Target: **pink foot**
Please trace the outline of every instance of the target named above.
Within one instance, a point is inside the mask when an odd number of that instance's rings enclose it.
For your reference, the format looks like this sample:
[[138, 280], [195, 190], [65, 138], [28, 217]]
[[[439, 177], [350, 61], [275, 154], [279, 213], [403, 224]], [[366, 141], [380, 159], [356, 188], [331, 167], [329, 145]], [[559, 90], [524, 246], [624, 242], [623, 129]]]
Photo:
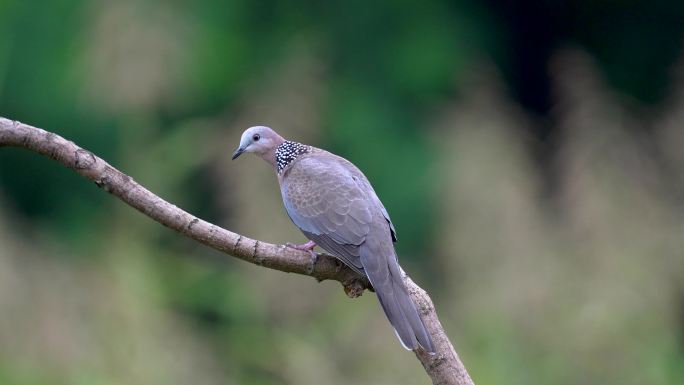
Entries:
[[311, 264], [309, 269], [309, 273], [312, 273], [316, 262], [318, 257], [317, 254], [313, 250], [316, 246], [315, 241], [309, 241], [299, 245], [287, 242], [289, 243], [284, 244], [288, 247], [298, 250], [303, 251], [308, 251], [311, 256]]
[[312, 251], [316, 246], [316, 245], [314, 241], [309, 241], [307, 242], [299, 245], [291, 243], [286, 243], [286, 246], [292, 248], [303, 251]]

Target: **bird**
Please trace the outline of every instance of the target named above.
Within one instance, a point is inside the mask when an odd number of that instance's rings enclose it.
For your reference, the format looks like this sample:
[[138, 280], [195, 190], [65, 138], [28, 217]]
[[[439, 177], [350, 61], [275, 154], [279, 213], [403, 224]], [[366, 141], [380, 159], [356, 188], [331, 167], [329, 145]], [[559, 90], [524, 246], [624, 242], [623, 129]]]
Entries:
[[404, 348], [411, 350], [421, 349], [433, 355], [436, 351], [434, 343], [411, 298], [403, 280], [394, 245], [397, 240], [396, 231], [388, 213], [367, 178], [356, 166], [346, 159], [319, 148], [285, 139], [268, 126], [254, 126], [245, 130], [241, 137], [239, 145], [232, 155], [232, 161], [244, 153], [251, 153], [265, 160], [276, 172], [285, 209], [291, 220], [310, 241], [301, 245], [288, 244], [288, 246], [308, 251], [315, 257], [312, 249], [317, 245], [369, 280], [375, 291], [382, 308]]

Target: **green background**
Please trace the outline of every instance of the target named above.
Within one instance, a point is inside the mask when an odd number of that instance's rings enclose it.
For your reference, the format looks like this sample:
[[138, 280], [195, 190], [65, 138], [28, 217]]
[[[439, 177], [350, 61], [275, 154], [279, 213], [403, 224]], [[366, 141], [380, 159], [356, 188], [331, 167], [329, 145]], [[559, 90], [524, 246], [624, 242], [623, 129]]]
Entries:
[[[284, 213], [273, 171], [253, 156], [229, 161], [245, 127], [267, 124], [289, 139], [317, 145], [350, 159], [366, 173], [392, 217], [399, 236], [397, 247], [403, 267], [432, 295], [444, 327], [477, 384], [684, 384], [684, 87], [684, 3], [677, 1], [356, 1], [336, 2], [216, 0], [172, 1], [0, 0], [0, 115], [56, 132], [92, 151], [167, 200], [207, 220], [250, 237], [276, 243], [305, 241]], [[401, 384], [429, 383], [417, 359], [401, 348], [371, 292], [354, 301], [345, 297], [339, 285], [258, 268], [202, 247], [157, 224], [52, 161], [20, 149], [0, 150], [0, 384]]]

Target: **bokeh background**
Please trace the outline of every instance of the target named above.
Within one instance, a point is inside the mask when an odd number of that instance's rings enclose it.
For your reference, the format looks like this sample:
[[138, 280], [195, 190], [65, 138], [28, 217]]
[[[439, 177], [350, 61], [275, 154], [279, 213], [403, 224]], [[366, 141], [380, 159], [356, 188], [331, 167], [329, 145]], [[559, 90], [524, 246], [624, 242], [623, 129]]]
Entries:
[[[368, 175], [396, 224], [401, 264], [432, 295], [444, 325], [476, 384], [683, 384], [684, 378], [684, 2], [672, 0], [488, 1], [357, 1], [335, 2], [224, 0], [166, 1], [0, 0], [0, 115], [54, 131], [95, 152], [161, 196], [197, 215], [244, 235], [276, 243], [304, 240], [285, 215], [272, 171], [256, 157], [228, 161], [243, 129], [256, 124], [272, 125], [289, 138], [327, 148], [355, 162]], [[149, 220], [57, 163], [20, 149], [0, 150], [0, 384], [428, 384], [418, 360], [400, 347], [372, 294], [350, 301], [338, 285], [254, 267], [198, 245]]]

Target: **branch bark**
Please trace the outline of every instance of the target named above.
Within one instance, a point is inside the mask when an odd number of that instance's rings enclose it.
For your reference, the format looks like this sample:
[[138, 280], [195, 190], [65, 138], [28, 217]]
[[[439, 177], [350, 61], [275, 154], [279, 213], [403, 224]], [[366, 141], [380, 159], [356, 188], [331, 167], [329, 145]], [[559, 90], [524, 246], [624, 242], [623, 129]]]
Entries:
[[[359, 297], [365, 289], [373, 289], [367, 279], [359, 275], [330, 255], [320, 254], [314, 264], [309, 253], [249, 238], [232, 232], [198, 218], [159, 197], [97, 156], [56, 134], [28, 125], [0, 117], [0, 146], [11, 146], [24, 148], [51, 158], [94, 182], [98, 186], [155, 221], [207, 246], [254, 264], [285, 272], [310, 276], [319, 280], [336, 280], [342, 284], [348, 296]], [[414, 352], [435, 385], [473, 385], [472, 381], [454, 349], [437, 316], [435, 308], [428, 294], [404, 274], [405, 281], [437, 348], [437, 354], [430, 355], [421, 350]]]

